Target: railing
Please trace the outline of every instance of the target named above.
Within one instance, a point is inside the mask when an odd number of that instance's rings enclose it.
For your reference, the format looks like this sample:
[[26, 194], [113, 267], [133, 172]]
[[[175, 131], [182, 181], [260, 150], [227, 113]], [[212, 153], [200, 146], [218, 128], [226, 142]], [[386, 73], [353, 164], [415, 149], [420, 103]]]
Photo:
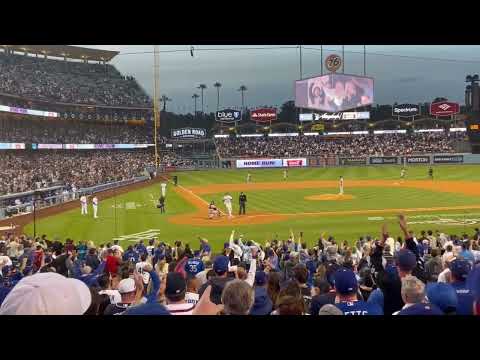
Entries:
[[[0, 197], [0, 219], [25, 214], [32, 212], [34, 200], [37, 210], [73, 201], [83, 194], [93, 194], [99, 192], [129, 185], [147, 180], [151, 177], [145, 176], [140, 176], [130, 179], [102, 184], [87, 188], [83, 188], [79, 189], [75, 192], [67, 191], [65, 186], [60, 186], [49, 188], [40, 189], [23, 193], [11, 194]], [[13, 205], [6, 205], [6, 201], [11, 200], [12, 199], [18, 199], [23, 200], [21, 204]], [[55, 194], [47, 196], [42, 196], [42, 194], [46, 194], [55, 190]]]

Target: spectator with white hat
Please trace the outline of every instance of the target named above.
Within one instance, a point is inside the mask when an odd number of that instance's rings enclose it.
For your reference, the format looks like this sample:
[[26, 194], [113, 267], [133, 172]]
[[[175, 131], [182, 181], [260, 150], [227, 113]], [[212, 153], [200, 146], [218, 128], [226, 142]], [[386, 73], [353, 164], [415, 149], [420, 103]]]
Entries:
[[76, 279], [67, 278], [59, 274], [50, 272], [46, 273], [40, 273], [25, 277], [13, 288], [3, 302], [0, 308], [0, 315], [82, 315], [89, 308], [91, 301], [91, 294], [89, 288], [82, 282]]

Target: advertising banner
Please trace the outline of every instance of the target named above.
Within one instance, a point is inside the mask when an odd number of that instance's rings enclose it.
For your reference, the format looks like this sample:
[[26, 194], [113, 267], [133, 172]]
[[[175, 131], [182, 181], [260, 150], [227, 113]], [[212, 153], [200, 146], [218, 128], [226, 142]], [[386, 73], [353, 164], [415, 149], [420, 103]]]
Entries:
[[430, 106], [430, 114], [433, 116], [448, 116], [460, 113], [460, 104], [453, 102], [446, 101], [442, 101], [442, 102], [431, 103]]
[[37, 147], [37, 149], [63, 149], [64, 144], [38, 144]]
[[241, 120], [241, 111], [237, 110], [229, 109], [223, 109], [225, 110], [217, 111], [216, 114], [216, 121], [228, 123], [232, 123], [237, 122]]
[[171, 137], [174, 138], [204, 138], [206, 135], [206, 130], [201, 128], [182, 128], [180, 129], [172, 129], [171, 132]]
[[339, 159], [340, 165], [366, 165], [367, 161], [367, 158], [363, 157], [350, 157], [346, 158], [341, 158]]
[[241, 160], [236, 160], [236, 167], [239, 168], [269, 168], [282, 167], [283, 165], [283, 160], [281, 159], [243, 159]]
[[94, 148], [97, 149], [112, 149], [114, 148], [114, 144], [94, 144]]
[[252, 121], [259, 123], [265, 123], [275, 121], [277, 120], [277, 109], [275, 108], [260, 108], [258, 109], [252, 110], [250, 113], [250, 117]]
[[299, 115], [299, 121], [304, 122], [310, 121], [327, 120], [357, 120], [370, 119], [370, 112], [340, 112], [338, 113], [324, 113], [320, 114], [314, 113], [303, 113]]
[[307, 165], [307, 159], [305, 158], [299, 158], [297, 159], [283, 159], [283, 167], [306, 167]]
[[420, 115], [420, 110], [418, 105], [412, 104], [400, 104], [398, 105], [393, 105], [392, 108], [392, 114], [393, 116], [404, 117], [411, 117]]
[[0, 143], [0, 150], [12, 150], [21, 149], [25, 149], [25, 143]]
[[405, 157], [406, 163], [409, 164], [426, 164], [430, 163], [430, 157], [428, 156], [407, 156], [409, 157]]
[[370, 164], [374, 165], [381, 164], [398, 164], [398, 158], [396, 157], [370, 157]]
[[463, 155], [434, 155], [433, 160], [434, 163], [463, 163], [464, 159]]

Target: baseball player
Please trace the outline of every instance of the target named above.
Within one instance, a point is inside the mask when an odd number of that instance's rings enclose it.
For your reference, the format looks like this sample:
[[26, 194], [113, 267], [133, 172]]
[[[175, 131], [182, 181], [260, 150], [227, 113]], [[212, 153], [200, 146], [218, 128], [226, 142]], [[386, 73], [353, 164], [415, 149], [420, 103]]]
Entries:
[[406, 169], [404, 168], [402, 168], [400, 176], [402, 181], [403, 180], [404, 180], [406, 173]]
[[166, 190], [167, 184], [165, 183], [161, 183], [161, 189], [163, 198], [164, 197], [166, 197]]
[[223, 201], [228, 213], [228, 217], [230, 218], [234, 217], [232, 215], [232, 198], [229, 193], [226, 193], [224, 197], [223, 196]]
[[433, 169], [434, 168], [430, 167], [428, 172], [430, 179], [434, 180], [433, 179]]
[[339, 186], [340, 190], [339, 194], [342, 195], [344, 194], [344, 181], [343, 176], [340, 176]]
[[92, 200], [92, 202], [94, 218], [98, 218], [97, 214], [98, 210], [98, 199], [95, 195]]
[[288, 177], [288, 169], [284, 169], [283, 172], [283, 177], [285, 181]]
[[247, 183], [250, 183], [251, 181], [251, 175], [249, 171], [247, 174]]
[[83, 194], [80, 198], [81, 206], [81, 215], [86, 215], [88, 214], [87, 205], [87, 199], [86, 195]]

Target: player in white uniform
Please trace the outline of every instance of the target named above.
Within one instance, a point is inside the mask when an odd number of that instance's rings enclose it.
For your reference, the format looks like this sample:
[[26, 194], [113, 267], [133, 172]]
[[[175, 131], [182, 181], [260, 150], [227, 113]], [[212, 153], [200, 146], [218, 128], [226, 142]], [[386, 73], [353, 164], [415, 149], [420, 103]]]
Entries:
[[223, 201], [227, 210], [229, 219], [230, 218], [232, 218], [232, 198], [228, 192], [223, 198]]
[[340, 190], [339, 194], [342, 195], [344, 194], [344, 181], [343, 176], [340, 176], [340, 179], [339, 184]]
[[286, 180], [288, 176], [288, 171], [289, 170], [285, 169], [284, 168], [283, 175], [284, 180]]
[[161, 183], [161, 189], [163, 198], [164, 197], [166, 197], [166, 190], [167, 184], [165, 183]]
[[404, 180], [406, 173], [406, 169], [404, 168], [402, 168], [400, 176], [402, 180]]
[[99, 202], [97, 197], [95, 195], [92, 200], [92, 202], [94, 218], [98, 218], [97, 214], [98, 210], [98, 202]]
[[251, 179], [251, 175], [248, 171], [247, 176], [247, 183], [250, 183]]
[[84, 195], [83, 194], [80, 198], [81, 206], [81, 215], [86, 215], [88, 214], [87, 205], [87, 197]]

